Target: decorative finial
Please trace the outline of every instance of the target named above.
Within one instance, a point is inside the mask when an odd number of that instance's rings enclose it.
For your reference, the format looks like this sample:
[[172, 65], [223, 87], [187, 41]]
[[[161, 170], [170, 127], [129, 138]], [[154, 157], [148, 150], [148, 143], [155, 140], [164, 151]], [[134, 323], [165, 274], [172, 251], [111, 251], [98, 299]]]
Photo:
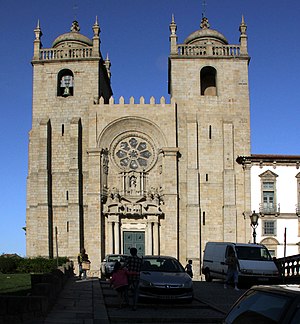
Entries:
[[242, 14], [242, 18], [241, 23], [239, 29], [239, 30], [241, 34], [242, 35], [246, 35], [247, 25], [246, 25], [244, 20], [244, 16]]
[[35, 37], [36, 40], [40, 40], [41, 36], [43, 35], [40, 27], [40, 20], [38, 19], [36, 28], [34, 29]]
[[71, 32], [79, 32], [80, 30], [79, 24], [78, 21], [74, 20], [71, 27]]
[[100, 32], [100, 28], [98, 22], [98, 16], [96, 16], [96, 19], [94, 25], [93, 24], [94, 37], [99, 37]]
[[174, 13], [173, 15], [172, 13], [172, 21], [170, 22], [175, 23]]
[[210, 27], [209, 22], [208, 24], [208, 19], [205, 17], [203, 17], [201, 22], [200, 27], [202, 29], [209, 29]]

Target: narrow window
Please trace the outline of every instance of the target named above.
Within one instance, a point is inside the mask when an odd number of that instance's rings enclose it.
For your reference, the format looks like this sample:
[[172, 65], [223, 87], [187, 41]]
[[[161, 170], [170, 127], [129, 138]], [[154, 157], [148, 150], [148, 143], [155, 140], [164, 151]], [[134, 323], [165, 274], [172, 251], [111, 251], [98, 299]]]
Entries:
[[280, 212], [279, 205], [279, 203], [277, 208], [276, 193], [276, 179], [278, 176], [273, 172], [269, 170], [267, 170], [267, 171], [260, 175], [261, 181], [261, 197], [260, 212], [263, 214], [273, 214], [278, 215]]
[[69, 232], [69, 221], [67, 221], [67, 232]]
[[212, 137], [212, 127], [213, 126], [209, 125], [209, 139], [213, 138]]
[[66, 191], [66, 200], [69, 200], [69, 193], [70, 192]]
[[206, 217], [205, 212], [203, 212], [203, 216], [202, 221], [203, 225], [205, 225], [205, 215]]
[[206, 181], [208, 181], [208, 174], [206, 174]]
[[212, 67], [207, 66], [201, 69], [200, 75], [201, 95], [204, 96], [215, 96], [217, 95], [216, 78], [216, 69]]
[[300, 216], [300, 174], [299, 172], [296, 176], [297, 182], [297, 199], [296, 212], [297, 216]]
[[62, 136], [64, 136], [64, 124], [62, 124]]

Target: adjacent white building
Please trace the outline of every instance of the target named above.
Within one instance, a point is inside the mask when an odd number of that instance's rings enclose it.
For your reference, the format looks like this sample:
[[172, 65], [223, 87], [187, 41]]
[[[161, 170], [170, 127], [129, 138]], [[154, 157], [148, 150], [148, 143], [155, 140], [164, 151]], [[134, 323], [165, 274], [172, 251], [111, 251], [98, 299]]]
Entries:
[[299, 237], [300, 229], [299, 223], [300, 209], [300, 156], [272, 155], [261, 155], [253, 154], [248, 157], [238, 157], [237, 162], [243, 165], [244, 169], [251, 168], [251, 211], [245, 212], [245, 217], [249, 217], [249, 225], [251, 213], [255, 212], [259, 214], [258, 223], [256, 229], [256, 242], [264, 244], [268, 247], [273, 256], [278, 258], [298, 254], [300, 253], [299, 248], [300, 241]]

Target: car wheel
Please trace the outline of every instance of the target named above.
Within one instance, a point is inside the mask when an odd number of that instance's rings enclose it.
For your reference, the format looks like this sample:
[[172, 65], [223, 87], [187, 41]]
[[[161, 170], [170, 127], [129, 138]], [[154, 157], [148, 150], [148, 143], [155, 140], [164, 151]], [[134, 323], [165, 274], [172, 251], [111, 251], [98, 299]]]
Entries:
[[212, 280], [212, 276], [211, 278], [210, 272], [211, 271], [207, 270], [205, 272], [205, 279], [207, 282], [211, 282]]

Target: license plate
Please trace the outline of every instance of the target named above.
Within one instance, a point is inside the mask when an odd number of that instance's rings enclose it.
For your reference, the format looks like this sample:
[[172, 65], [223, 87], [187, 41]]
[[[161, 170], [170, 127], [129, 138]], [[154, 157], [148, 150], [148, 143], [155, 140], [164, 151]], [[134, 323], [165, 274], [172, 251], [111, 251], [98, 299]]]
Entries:
[[159, 297], [161, 299], [175, 299], [176, 297], [172, 295], [164, 295]]

